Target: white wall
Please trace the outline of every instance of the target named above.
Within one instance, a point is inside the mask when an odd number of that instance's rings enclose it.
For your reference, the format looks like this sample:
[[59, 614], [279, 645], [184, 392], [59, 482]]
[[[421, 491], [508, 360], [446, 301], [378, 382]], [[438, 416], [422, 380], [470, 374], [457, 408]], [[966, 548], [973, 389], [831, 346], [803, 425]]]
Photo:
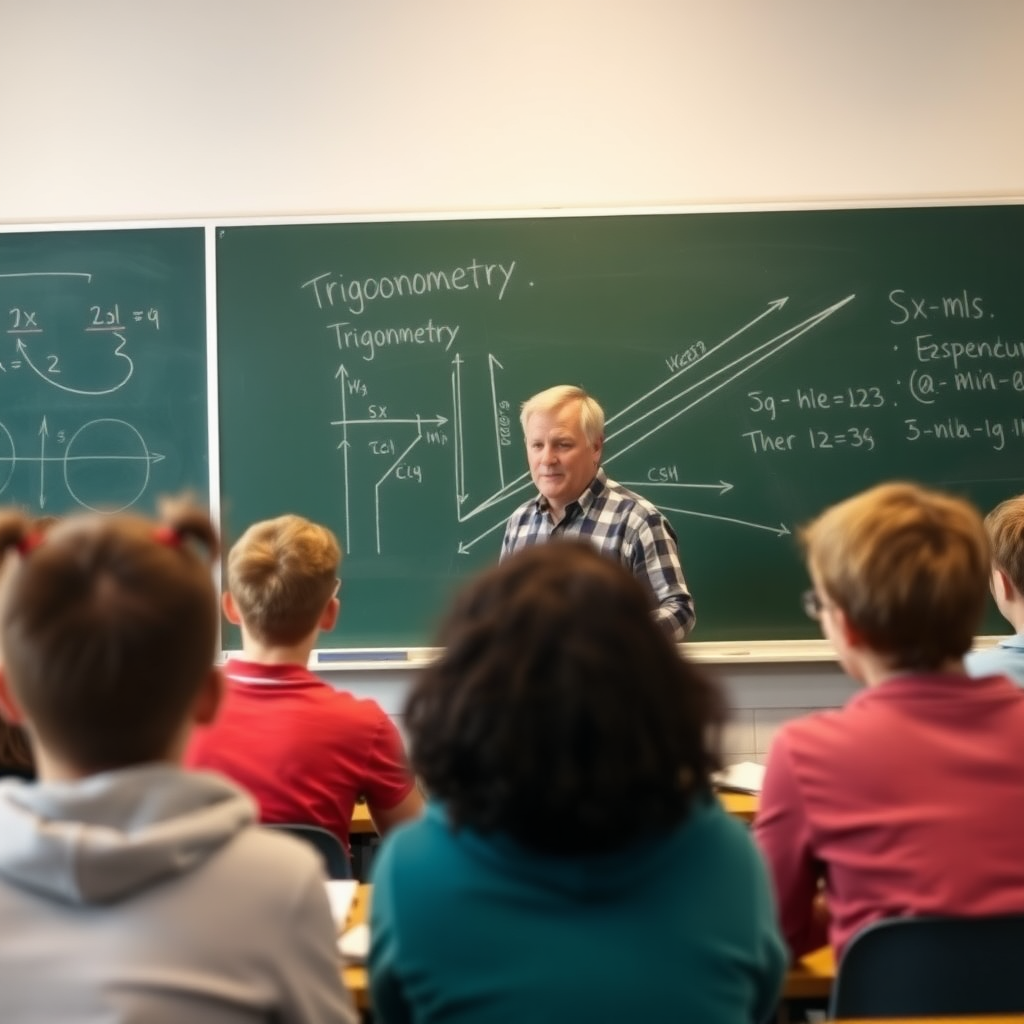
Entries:
[[[733, 711], [723, 739], [723, 749], [728, 760], [764, 760], [775, 731], [783, 721], [816, 708], [840, 706], [858, 687], [840, 672], [835, 665], [821, 662], [755, 663], [742, 668], [732, 665], [709, 663], [703, 667], [725, 685]], [[420, 668], [370, 670], [320, 673], [334, 685], [374, 699], [393, 717], [400, 727], [405, 694]]]
[[0, 0], [0, 221], [28, 221], [583, 206], [1023, 194], [1024, 3], [1015, 0], [501, 0]]
[[[0, 0], [0, 223], [370, 212], [1024, 195], [1024, 2], [1010, 0], [431, 0]], [[738, 710], [729, 750], [741, 755], [761, 755], [777, 721], [806, 707], [841, 702], [850, 689], [834, 667], [754, 666], [723, 669]], [[333, 679], [375, 694], [396, 713], [409, 678], [350, 673]]]

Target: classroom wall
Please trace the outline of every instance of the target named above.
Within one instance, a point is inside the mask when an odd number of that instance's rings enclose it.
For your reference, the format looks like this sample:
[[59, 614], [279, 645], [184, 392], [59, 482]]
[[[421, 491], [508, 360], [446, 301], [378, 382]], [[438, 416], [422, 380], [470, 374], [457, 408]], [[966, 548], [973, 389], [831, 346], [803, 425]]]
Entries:
[[[149, 0], [0, 0], [0, 183], [0, 223], [561, 207], [615, 207], [1024, 195], [1024, 60], [1024, 5], [1017, 0], [718, 0], [362, 0]], [[777, 722], [808, 707], [841, 703], [851, 688], [833, 666], [755, 665], [721, 668], [738, 712], [728, 747], [740, 756], [761, 755]], [[374, 693], [396, 714], [409, 676], [335, 675], [334, 682]]]
[[[824, 663], [775, 662], [768, 664], [751, 664], [742, 668], [735, 665], [704, 664], [704, 669], [716, 677], [725, 688], [732, 708], [731, 719], [722, 738], [723, 750], [728, 761], [750, 760], [764, 762], [774, 733], [784, 721], [822, 707], [839, 707], [858, 687], [834, 666]], [[405, 694], [421, 668], [390, 668], [357, 672], [321, 673], [335, 685], [348, 689], [360, 696], [372, 697], [387, 711], [401, 728]]]
[[1024, 135], [1022, 131], [1024, 5], [1017, 0], [717, 0], [289, 0], [35, 0], [0, 2], [0, 146], [4, 155], [0, 221], [15, 221], [707, 203], [1024, 194]]

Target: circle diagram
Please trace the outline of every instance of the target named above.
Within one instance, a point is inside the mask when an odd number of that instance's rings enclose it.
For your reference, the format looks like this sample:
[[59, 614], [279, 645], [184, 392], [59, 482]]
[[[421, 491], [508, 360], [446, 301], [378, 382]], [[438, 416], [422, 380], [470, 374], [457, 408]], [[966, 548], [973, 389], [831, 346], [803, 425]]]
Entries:
[[136, 428], [124, 420], [105, 418], [90, 421], [81, 426], [68, 441], [64, 455], [64, 478], [68, 492], [76, 502], [89, 510], [113, 514], [133, 506], [144, 494], [149, 483], [151, 463], [160, 458], [149, 451], [144, 439]]
[[13, 475], [17, 459], [14, 440], [4, 424], [0, 423], [0, 496], [5, 491]]

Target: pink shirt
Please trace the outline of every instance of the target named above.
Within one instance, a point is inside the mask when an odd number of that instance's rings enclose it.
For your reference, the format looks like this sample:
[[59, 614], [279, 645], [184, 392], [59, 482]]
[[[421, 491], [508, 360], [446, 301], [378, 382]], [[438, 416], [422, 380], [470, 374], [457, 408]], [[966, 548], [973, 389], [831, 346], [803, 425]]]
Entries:
[[[854, 932], [882, 917], [929, 914], [981, 915], [1024, 911], [1024, 693], [1003, 676], [972, 679], [959, 675], [906, 675], [858, 693], [843, 709], [812, 714], [784, 725], [772, 743], [754, 832], [773, 876], [784, 935], [795, 958], [829, 941], [838, 957]], [[827, 935], [811, 910], [819, 878], [825, 878], [830, 918]]]
[[364, 796], [371, 809], [389, 810], [402, 801], [414, 787], [401, 738], [394, 724], [377, 703], [334, 689], [300, 665], [267, 665], [232, 659], [223, 667], [228, 683], [226, 698], [214, 724], [194, 730], [184, 758], [187, 766], [220, 772], [249, 791], [258, 802], [264, 823], [315, 823], [337, 834], [348, 849], [349, 828], [356, 799]]

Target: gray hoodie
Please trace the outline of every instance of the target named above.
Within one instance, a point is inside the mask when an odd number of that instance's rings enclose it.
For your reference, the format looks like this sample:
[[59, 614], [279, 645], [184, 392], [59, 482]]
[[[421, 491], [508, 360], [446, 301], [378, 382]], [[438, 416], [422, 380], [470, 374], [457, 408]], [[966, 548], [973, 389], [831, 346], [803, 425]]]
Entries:
[[291, 838], [256, 827], [253, 800], [222, 778], [165, 765], [149, 765], [61, 783], [0, 782], [0, 1020], [7, 1022], [88, 1022], [98, 1024], [241, 1024], [245, 1022], [354, 1022], [358, 1017], [340, 981], [334, 929], [317, 854]]

